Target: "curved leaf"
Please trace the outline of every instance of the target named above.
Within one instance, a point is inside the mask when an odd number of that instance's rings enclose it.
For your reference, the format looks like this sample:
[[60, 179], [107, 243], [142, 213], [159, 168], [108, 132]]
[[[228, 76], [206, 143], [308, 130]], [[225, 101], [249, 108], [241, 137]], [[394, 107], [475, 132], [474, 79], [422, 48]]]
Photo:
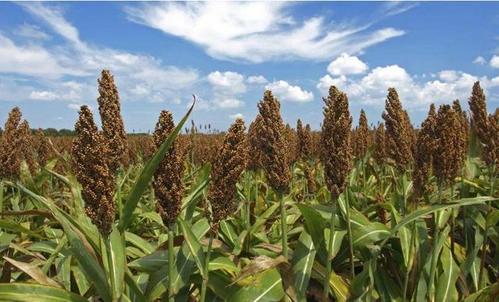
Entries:
[[82, 297], [62, 289], [53, 287], [35, 284], [17, 283], [8, 283], [6, 284], [0, 284], [0, 301], [23, 302], [27, 301], [48, 302], [88, 302], [88, 300]]

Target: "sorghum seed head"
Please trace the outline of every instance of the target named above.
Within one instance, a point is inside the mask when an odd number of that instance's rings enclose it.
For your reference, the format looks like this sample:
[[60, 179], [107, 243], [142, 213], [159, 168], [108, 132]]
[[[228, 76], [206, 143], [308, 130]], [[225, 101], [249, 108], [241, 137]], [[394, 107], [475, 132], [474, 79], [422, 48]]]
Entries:
[[42, 167], [44, 167], [49, 159], [51, 154], [51, 149], [50, 144], [47, 138], [44, 134], [42, 129], [38, 129], [36, 132], [34, 146], [37, 157], [38, 164]]
[[431, 174], [432, 168], [433, 155], [436, 147], [436, 138], [435, 131], [437, 122], [437, 118], [434, 104], [431, 104], [427, 117], [421, 126], [421, 129], [418, 134], [414, 157], [415, 163], [412, 177], [413, 181], [415, 197], [417, 199], [421, 198], [425, 193], [429, 192], [430, 187], [428, 180]]
[[374, 139], [375, 140], [374, 145], [374, 152], [373, 154], [374, 158], [378, 164], [383, 164], [385, 161], [387, 157], [386, 147], [386, 143], [385, 128], [383, 123], [380, 123], [376, 129]]
[[114, 177], [110, 172], [107, 164], [108, 162], [104, 155], [108, 153], [107, 146], [102, 135], [98, 131], [93, 119], [93, 115], [87, 106], [82, 106], [79, 113], [79, 118], [75, 126], [75, 136], [72, 147], [73, 167], [77, 179], [82, 187], [82, 195], [85, 202], [85, 209], [93, 224], [97, 226], [101, 234], [105, 236], [110, 234], [115, 215], [115, 204], [113, 199], [114, 185]]
[[310, 126], [308, 123], [304, 128], [300, 119], [298, 119], [297, 124], [298, 149], [298, 153], [300, 158], [302, 158], [307, 159], [311, 157], [312, 151], [312, 136], [310, 128]]
[[250, 125], [248, 131], [248, 140], [249, 156], [248, 169], [254, 171], [263, 167], [262, 164], [263, 156], [262, 152], [260, 148], [260, 140], [263, 129], [263, 122], [262, 118], [260, 114], [258, 114], [255, 119]]
[[126, 134], [123, 121], [121, 115], [120, 103], [118, 91], [114, 81], [114, 77], [109, 70], [102, 70], [101, 77], [98, 81], [99, 87], [99, 96], [97, 100], [99, 105], [99, 111], [102, 122], [103, 135], [108, 145], [108, 154], [109, 168], [112, 173], [115, 173], [119, 166], [127, 162], [127, 145]]
[[263, 166], [266, 172], [269, 183], [274, 190], [280, 193], [287, 193], [289, 190], [289, 186], [291, 179], [291, 174], [289, 169], [286, 149], [287, 145], [285, 141], [285, 128], [280, 113], [280, 102], [273, 96], [271, 90], [266, 90], [263, 98], [258, 105], [259, 111], [262, 118], [262, 131], [259, 142], [259, 147], [262, 153], [262, 160]]
[[16, 178], [19, 177], [21, 161], [22, 161], [22, 137], [20, 134], [20, 124], [22, 115], [20, 110], [18, 107], [14, 107], [10, 112], [3, 131], [2, 137], [0, 139], [0, 177]]
[[495, 164], [495, 173], [499, 172], [499, 108], [496, 108], [495, 112], [488, 117], [489, 121], [489, 125], [488, 134], [489, 139], [483, 149], [483, 154], [482, 156], [485, 162], [489, 167], [493, 167]]
[[33, 142], [32, 139], [31, 130], [28, 121], [24, 120], [20, 125], [18, 129], [18, 133], [19, 143], [21, 147], [23, 160], [25, 160], [31, 172], [35, 172], [36, 165], [33, 154], [34, 154]]
[[[184, 191], [184, 187], [182, 182], [183, 170], [184, 170], [183, 161], [177, 146], [177, 139], [171, 146], [155, 172], [153, 185], [157, 203], [157, 210], [163, 221], [164, 225], [168, 227], [175, 223], [180, 212], [182, 197]], [[161, 111], [153, 136], [155, 152], [172, 132], [175, 128], [172, 115], [169, 111]]]
[[333, 199], [336, 200], [345, 189], [347, 178], [351, 168], [352, 151], [350, 139], [352, 119], [349, 112], [347, 95], [334, 86], [331, 86], [328, 97], [323, 99], [325, 103], [323, 110], [324, 118], [322, 126], [321, 139], [322, 151], [323, 149], [322, 159], [324, 166], [326, 184], [331, 193]]
[[385, 104], [385, 112], [383, 112], [382, 116], [385, 121], [386, 131], [387, 155], [392, 159], [399, 170], [402, 170], [408, 166], [412, 161], [412, 141], [413, 133], [410, 132], [409, 122], [407, 118], [407, 113], [402, 108], [397, 91], [393, 88], [389, 88], [387, 98]]
[[234, 202], [237, 190], [236, 185], [247, 164], [248, 154], [245, 131], [244, 121], [241, 119], [236, 119], [236, 121], [232, 124], [224, 138], [222, 145], [218, 152], [213, 164], [211, 174], [211, 185], [208, 197], [211, 204], [213, 216], [213, 224], [216, 226], [222, 220], [234, 212], [237, 207], [236, 203]]
[[448, 105], [441, 105], [438, 111], [435, 129], [436, 145], [433, 160], [433, 166], [434, 172], [439, 184], [444, 184], [452, 182], [459, 174], [462, 166], [462, 157], [460, 149], [459, 151], [460, 137], [460, 118], [456, 112]]
[[483, 90], [480, 86], [480, 84], [478, 81], [473, 84], [472, 93], [469, 99], [469, 105], [471, 112], [471, 127], [478, 137], [480, 142], [484, 145], [487, 141], [488, 131], [488, 123], [486, 103], [486, 98]]
[[468, 148], [469, 124], [466, 112], [462, 110], [459, 100], [456, 99], [453, 103], [452, 107], [458, 116], [460, 124], [460, 143], [459, 148], [462, 159], [463, 161], [466, 157]]
[[363, 109], [362, 109], [360, 113], [359, 122], [359, 127], [355, 130], [353, 138], [354, 138], [353, 143], [353, 147], [354, 153], [356, 158], [363, 158], [366, 153], [368, 148], [369, 142], [369, 128], [367, 118]]
[[298, 150], [299, 146], [298, 143], [298, 138], [296, 133], [291, 127], [289, 124], [286, 124], [284, 134], [286, 144], [286, 148], [285, 150], [287, 154], [288, 163], [292, 163], [298, 160], [299, 155]]

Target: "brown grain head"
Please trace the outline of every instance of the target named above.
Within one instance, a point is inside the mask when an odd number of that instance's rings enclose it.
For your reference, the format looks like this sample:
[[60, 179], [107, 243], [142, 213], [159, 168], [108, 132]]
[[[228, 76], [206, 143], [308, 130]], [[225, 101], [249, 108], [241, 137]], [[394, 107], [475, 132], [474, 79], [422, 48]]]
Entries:
[[412, 149], [413, 133], [410, 132], [411, 127], [407, 117], [407, 113], [403, 109], [397, 91], [393, 88], [389, 88], [387, 98], [385, 104], [385, 112], [383, 112], [382, 116], [385, 122], [386, 134], [387, 154], [390, 159], [392, 159], [398, 169], [402, 171], [409, 166], [413, 159], [412, 154]]
[[7, 121], [6, 121], [3, 133], [0, 139], [0, 177], [5, 178], [10, 178], [15, 179], [19, 177], [20, 167], [22, 159], [22, 151], [21, 147], [22, 137], [20, 137], [19, 129], [22, 115], [20, 110], [18, 107], [14, 107], [10, 112]]
[[263, 130], [263, 121], [261, 115], [257, 114], [256, 118], [250, 125], [248, 131], [248, 142], [249, 154], [248, 169], [254, 171], [263, 168], [262, 162], [263, 160], [263, 156], [262, 152], [260, 148], [260, 140], [261, 134]]
[[354, 132], [352, 146], [353, 144], [353, 150], [356, 158], [363, 158], [366, 153], [368, 149], [369, 141], [369, 128], [367, 118], [365, 113], [363, 109], [360, 111], [359, 124], [357, 128]]
[[262, 118], [262, 130], [259, 142], [259, 147], [262, 153], [262, 163], [267, 175], [269, 183], [274, 190], [280, 193], [285, 193], [289, 192], [289, 186], [291, 179], [291, 175], [289, 167], [286, 149], [287, 145], [285, 141], [285, 128], [280, 113], [280, 102], [273, 96], [271, 90], [266, 90], [263, 99], [258, 104], [259, 112]]
[[473, 84], [472, 93], [469, 99], [469, 105], [471, 112], [471, 127], [474, 132], [477, 136], [479, 140], [482, 144], [486, 144], [488, 137], [488, 117], [486, 103], [486, 97], [483, 90], [480, 85], [478, 81]]
[[483, 153], [482, 157], [485, 162], [489, 167], [493, 167], [495, 164], [495, 173], [499, 172], [499, 108], [496, 108], [495, 112], [489, 115], [488, 120], [489, 120], [488, 125], [489, 129], [488, 130], [488, 139], [483, 149]]
[[469, 133], [469, 124], [466, 112], [462, 110], [459, 100], [456, 99], [453, 103], [451, 108], [455, 111], [458, 116], [460, 124], [460, 130], [459, 128], [460, 136], [460, 141], [459, 148], [462, 159], [463, 160], [466, 158], [468, 149]]
[[[180, 212], [182, 197], [184, 190], [182, 180], [184, 168], [183, 161], [177, 146], [178, 142], [174, 141], [167, 152], [157, 169], [154, 176], [153, 186], [157, 204], [156, 208], [163, 221], [164, 225], [168, 227], [175, 223]], [[156, 125], [153, 137], [155, 152], [173, 131], [175, 127], [172, 115], [169, 111], [161, 111], [159, 119]]]
[[103, 134], [106, 144], [108, 144], [108, 153], [107, 158], [109, 162], [108, 166], [111, 172], [115, 173], [119, 166], [126, 163], [128, 160], [127, 143], [126, 134], [123, 121], [121, 114], [119, 93], [113, 77], [109, 70], [103, 70], [100, 79], [98, 79], [99, 89], [99, 96], [97, 100], [99, 105], [99, 112], [101, 117]]
[[437, 114], [437, 120], [435, 128], [436, 145], [433, 160], [433, 170], [439, 184], [447, 184], [452, 182], [460, 173], [462, 165], [462, 155], [459, 146], [461, 137], [460, 130], [460, 116], [454, 111], [450, 105], [441, 105]]
[[429, 193], [431, 187], [428, 181], [432, 171], [433, 154], [435, 153], [436, 143], [436, 138], [435, 131], [437, 123], [437, 117], [434, 104], [430, 104], [430, 109], [426, 118], [423, 122], [420, 130], [418, 133], [414, 157], [414, 169], [412, 177], [413, 181], [415, 198], [420, 199], [425, 193]]
[[328, 97], [323, 99], [325, 103], [323, 110], [324, 118], [322, 125], [321, 139], [322, 151], [322, 160], [324, 167], [325, 178], [327, 186], [331, 193], [333, 200], [337, 199], [344, 190], [346, 185], [347, 178], [351, 168], [352, 152], [351, 144], [350, 140], [352, 119], [350, 115], [347, 95], [334, 86], [331, 86]]
[[94, 122], [92, 113], [87, 106], [82, 106], [79, 113], [79, 118], [75, 126], [75, 137], [73, 141], [72, 148], [73, 169], [77, 179], [82, 187], [82, 195], [85, 202], [85, 209], [87, 214], [93, 223], [99, 229], [100, 233], [106, 236], [110, 234], [112, 225], [115, 217], [115, 204], [113, 199], [114, 187], [114, 178], [107, 165], [108, 161], [103, 155], [108, 154], [107, 145], [103, 137], [99, 132]]
[[374, 138], [374, 147], [373, 156], [377, 163], [381, 165], [381, 164], [385, 163], [386, 159], [387, 159], [386, 142], [385, 128], [383, 123], [380, 123], [376, 129], [375, 131]]
[[218, 152], [212, 167], [211, 176], [211, 184], [208, 196], [211, 205], [213, 217], [213, 225], [218, 225], [219, 221], [223, 220], [236, 210], [237, 206], [235, 199], [237, 191], [236, 185], [247, 164], [248, 158], [248, 152], [245, 131], [244, 121], [241, 119], [236, 119], [224, 137], [222, 145]]
[[304, 128], [300, 119], [298, 119], [297, 124], [297, 130], [296, 130], [298, 141], [298, 151], [299, 157], [304, 159], [308, 159], [311, 157], [312, 153], [313, 144], [312, 139], [312, 135], [309, 123]]

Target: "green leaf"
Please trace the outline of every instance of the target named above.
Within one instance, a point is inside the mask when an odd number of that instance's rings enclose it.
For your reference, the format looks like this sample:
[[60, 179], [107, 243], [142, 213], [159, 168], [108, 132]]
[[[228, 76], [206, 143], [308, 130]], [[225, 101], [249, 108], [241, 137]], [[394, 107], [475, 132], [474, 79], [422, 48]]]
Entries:
[[483, 196], [484, 197], [466, 198], [458, 200], [451, 203], [441, 204], [437, 204], [419, 209], [412, 212], [408, 215], [403, 218], [397, 225], [390, 230], [390, 236], [385, 239], [380, 245], [380, 251], [389, 238], [394, 236], [402, 227], [427, 215], [444, 209], [450, 209], [463, 206], [468, 206], [473, 205], [484, 204], [490, 201], [498, 200], [498, 198]]
[[458, 301], [458, 294], [456, 286], [456, 281], [459, 275], [460, 271], [458, 267], [453, 258], [451, 250], [446, 246], [444, 245], [442, 250], [440, 259], [443, 271], [442, 275], [438, 279], [437, 287], [436, 292], [436, 301]]
[[168, 137], [161, 145], [154, 155], [147, 163], [142, 170], [142, 171], [135, 183], [126, 199], [126, 202], [123, 209], [123, 217], [120, 218], [118, 229], [121, 231], [125, 230], [131, 221], [133, 213], [141, 197], [146, 190], [157, 168], [166, 154], [178, 134], [182, 129], [184, 124], [188, 118], [194, 107], [195, 101], [186, 114]]
[[125, 232], [125, 240], [141, 250], [146, 254], [150, 254], [154, 252], [154, 248], [150, 243], [139, 236], [133, 233], [127, 232]]
[[[175, 270], [175, 279], [173, 280], [175, 293], [178, 293], [181, 288], [188, 284], [195, 267], [193, 256], [185, 240], [180, 249], [176, 254], [174, 272]], [[153, 301], [162, 295], [167, 289], [167, 255], [165, 250], [164, 256], [165, 260], [164, 267], [163, 267], [152, 274], [145, 293], [148, 301]], [[201, 219], [192, 226], [192, 231], [198, 240], [207, 233], [210, 227], [206, 219]]]
[[312, 238], [315, 247], [318, 252], [318, 255], [324, 264], [326, 260], [327, 254], [324, 238], [324, 230], [326, 227], [326, 223], [325, 219], [321, 216], [319, 212], [311, 207], [303, 204], [296, 204], [305, 220], [305, 228]]
[[168, 250], [158, 250], [150, 254], [145, 256], [137, 259], [129, 263], [129, 267], [142, 272], [147, 272], [151, 273], [156, 271], [168, 265]]
[[280, 301], [284, 296], [284, 292], [281, 277], [279, 273], [275, 268], [270, 270], [267, 270], [262, 273], [252, 276], [248, 284], [236, 291], [227, 301], [251, 301], [255, 302], [270, 301]]
[[185, 241], [190, 251], [193, 256], [195, 262], [202, 276], [204, 276], [204, 271], [203, 267], [205, 262], [204, 253], [200, 243], [192, 231], [191, 228], [186, 222], [179, 218], [178, 221], [180, 227], [184, 235]]
[[312, 269], [314, 262], [316, 252], [311, 236], [306, 232], [302, 232], [298, 240], [297, 245], [294, 250], [292, 264], [292, 268], [294, 280], [294, 287], [297, 293], [298, 298], [304, 301], [306, 297], [306, 293]]
[[2, 219], [0, 219], [0, 229], [7, 230], [19, 233], [24, 233], [37, 238], [43, 238], [43, 237], [36, 233], [22, 226], [18, 223], [17, 223]]
[[234, 264], [234, 262], [227, 257], [221, 256], [220, 256], [210, 260], [209, 267], [209, 271], [222, 270], [228, 272], [232, 274], [237, 273], [239, 272], [239, 268]]
[[0, 284], [0, 301], [23, 302], [27, 301], [48, 302], [88, 302], [88, 300], [82, 297], [62, 289], [43, 285], [19, 283]]
[[113, 229], [109, 237], [104, 240], [107, 240], [106, 246], [107, 250], [108, 270], [110, 275], [113, 299], [113, 300], [118, 300], [121, 296], [123, 292], [124, 288], [123, 284], [124, 284], [126, 261], [124, 239], [122, 235], [114, 225]]
[[70, 252], [74, 255], [87, 279], [91, 281], [99, 294], [104, 301], [111, 301], [111, 294], [105, 273], [97, 259], [96, 253], [91, 244], [87, 241], [87, 237], [79, 230], [78, 225], [69, 215], [61, 210], [51, 201], [32, 192], [20, 184], [17, 185], [22, 191], [26, 193], [49, 209], [57, 220], [62, 226], [70, 244]]

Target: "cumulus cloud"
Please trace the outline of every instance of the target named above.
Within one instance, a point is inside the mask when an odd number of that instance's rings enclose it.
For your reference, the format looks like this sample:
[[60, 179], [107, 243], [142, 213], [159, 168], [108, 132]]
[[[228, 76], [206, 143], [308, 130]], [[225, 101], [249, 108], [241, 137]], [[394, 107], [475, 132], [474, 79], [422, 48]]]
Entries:
[[244, 102], [238, 99], [234, 98], [219, 98], [221, 99], [216, 99], [214, 100], [214, 104], [218, 107], [224, 109], [229, 109], [242, 107], [244, 104]]
[[490, 62], [490, 66], [494, 68], [499, 68], [499, 55], [495, 55], [491, 58]]
[[45, 49], [39, 46], [33, 45], [17, 45], [11, 40], [0, 33], [0, 72], [7, 73], [15, 73], [33, 76], [45, 76], [50, 78], [54, 78], [58, 77], [62, 74], [79, 74], [78, 72], [74, 72], [69, 69], [63, 67], [58, 61], [55, 56]]
[[225, 72], [216, 71], [210, 73], [207, 77], [209, 84], [213, 85], [214, 89], [221, 93], [228, 94], [237, 94], [246, 92], [246, 87], [244, 83], [244, 76], [236, 72], [227, 71]]
[[326, 75], [320, 78], [316, 86], [322, 95], [327, 95], [330, 86], [335, 85], [348, 94], [351, 101], [374, 106], [384, 106], [385, 101], [388, 88], [393, 87], [397, 89], [402, 101], [407, 108], [414, 110], [423, 108], [427, 109], [426, 105], [430, 103], [448, 103], [455, 99], [466, 100], [469, 96], [474, 82], [479, 80], [482, 86], [486, 89], [492, 90], [499, 87], [499, 77], [491, 79], [487, 77], [480, 77], [456, 70], [444, 70], [437, 73], [430, 80], [424, 81], [424, 78], [418, 81], [417, 77], [410, 74], [402, 67], [397, 65], [389, 65], [382, 67], [377, 67], [373, 69], [366, 75], [359, 77], [340, 77], [334, 78], [329, 75]]
[[312, 101], [314, 96], [312, 92], [307, 91], [298, 86], [294, 86], [283, 80], [279, 80], [268, 84], [265, 88], [270, 90], [283, 101], [296, 102], [300, 102], [300, 103]]
[[369, 47], [395, 37], [403, 35], [404, 31], [388, 27], [375, 30], [369, 29], [373, 22], [366, 21], [366, 24], [354, 25], [349, 22], [333, 22], [322, 17], [313, 17], [302, 20], [296, 20], [290, 13], [289, 9], [293, 4], [282, 2], [198, 2], [178, 3], [166, 2], [164, 3], [149, 3], [136, 6], [127, 6], [126, 11], [130, 20], [159, 30], [167, 34], [176, 36], [201, 46], [208, 55], [219, 59], [240, 60], [258, 63], [270, 60], [280, 60], [293, 58], [321, 60], [327, 60], [344, 52], [354, 54], [364, 50]]
[[473, 60], [474, 65], [475, 64], [480, 65], [485, 65], [487, 62], [484, 57], [480, 56], [479, 56], [477, 57]]
[[256, 75], [258, 76], [249, 76], [247, 79], [247, 83], [252, 84], [264, 84], [268, 83], [268, 81], [265, 77], [261, 75]]
[[56, 93], [49, 91], [32, 91], [30, 94], [29, 98], [35, 100], [47, 100], [45, 101], [55, 100], [59, 98], [59, 97]]
[[368, 65], [355, 56], [351, 56], [345, 53], [343, 53], [329, 64], [327, 69], [330, 74], [335, 75], [339, 75], [362, 74], [368, 70]]

